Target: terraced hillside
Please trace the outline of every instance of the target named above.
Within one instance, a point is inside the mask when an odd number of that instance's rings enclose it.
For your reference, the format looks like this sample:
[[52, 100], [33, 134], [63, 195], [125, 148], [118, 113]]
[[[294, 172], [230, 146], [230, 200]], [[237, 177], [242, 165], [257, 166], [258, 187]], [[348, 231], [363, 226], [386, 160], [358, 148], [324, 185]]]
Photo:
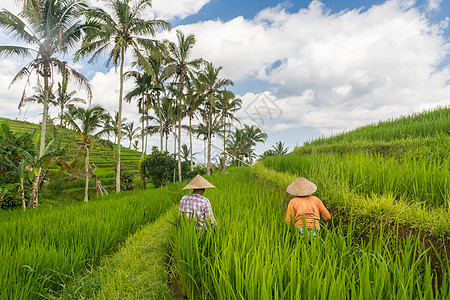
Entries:
[[[56, 166], [51, 169], [50, 179], [48, 186], [42, 190], [41, 197], [44, 202], [55, 203], [62, 199], [71, 201], [71, 199], [76, 200], [82, 200], [82, 195], [84, 191], [84, 179], [81, 180], [73, 178], [69, 180], [67, 174], [62, 175], [61, 168]], [[108, 191], [114, 189], [115, 181], [115, 161], [113, 152], [117, 147], [109, 148], [97, 142], [90, 151], [90, 163], [97, 168], [96, 173], [102, 183]], [[138, 168], [141, 153], [122, 146], [121, 151], [121, 158], [122, 166], [135, 173]], [[40, 125], [22, 121], [0, 118], [0, 123], [6, 120], [10, 123], [11, 130], [15, 132], [25, 131], [29, 132], [33, 130], [40, 130]], [[57, 131], [60, 136], [62, 145], [72, 144], [75, 147], [80, 140], [74, 132], [68, 129], [57, 127]], [[73, 155], [68, 155], [67, 159], [70, 161]], [[135, 176], [135, 184], [139, 183], [136, 175]], [[94, 192], [94, 183], [92, 180], [92, 189]], [[52, 130], [48, 128], [49, 135]]]

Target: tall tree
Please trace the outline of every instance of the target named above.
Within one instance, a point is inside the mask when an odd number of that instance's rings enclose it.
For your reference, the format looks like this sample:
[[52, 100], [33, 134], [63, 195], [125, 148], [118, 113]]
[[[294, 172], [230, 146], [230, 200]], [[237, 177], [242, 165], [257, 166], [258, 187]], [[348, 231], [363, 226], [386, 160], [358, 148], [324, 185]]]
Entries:
[[84, 202], [88, 202], [88, 195], [90, 171], [89, 156], [89, 150], [92, 146], [93, 138], [100, 137], [103, 133], [102, 131], [98, 131], [103, 125], [103, 123], [106, 118], [106, 111], [100, 105], [95, 105], [85, 109], [81, 107], [69, 106], [69, 113], [71, 117], [68, 121], [72, 129], [78, 133], [81, 139], [81, 149], [83, 150], [85, 161], [85, 189]]
[[252, 163], [252, 159], [253, 157], [252, 155], [254, 150], [251, 148], [256, 145], [256, 143], [262, 142], [263, 144], [267, 139], [267, 134], [263, 132], [260, 128], [254, 125], [250, 126], [246, 125], [245, 124], [243, 130], [246, 139], [251, 146], [247, 153], [249, 160], [250, 163]]
[[[164, 42], [158, 47], [154, 49], [147, 49], [146, 55], [144, 60], [138, 60], [136, 63], [151, 77], [151, 81], [152, 85], [150, 87], [151, 95], [153, 100], [156, 100], [156, 102], [153, 106], [153, 108], [161, 108], [161, 94], [165, 92], [165, 86], [164, 84], [170, 75], [164, 71], [167, 63], [168, 55], [167, 42]], [[161, 129], [160, 134], [160, 151], [163, 151], [163, 127], [161, 123], [159, 127]], [[157, 114], [162, 110], [154, 109]], [[161, 115], [158, 115], [158, 119], [161, 120], [163, 119]]]
[[131, 150], [132, 140], [140, 135], [138, 133], [141, 128], [139, 127], [134, 127], [134, 122], [129, 122], [131, 123], [125, 123], [123, 127], [124, 129], [125, 134], [129, 140], [129, 147]]
[[[171, 129], [174, 124], [175, 120], [175, 112], [176, 108], [172, 100], [167, 97], [161, 97], [161, 108], [156, 108], [158, 111], [156, 116], [150, 116], [149, 119], [155, 121], [160, 125], [150, 125], [146, 127], [146, 133], [153, 134], [157, 133], [162, 131], [165, 138], [165, 148], [164, 152], [168, 150], [168, 137], [170, 133]], [[160, 120], [158, 116], [162, 116]]]
[[[90, 87], [88, 81], [82, 74], [71, 68], [58, 57], [66, 54], [80, 40], [83, 26], [78, 19], [81, 11], [88, 6], [84, 1], [72, 0], [55, 0], [51, 1], [37, 0], [24, 0], [24, 10], [17, 16], [5, 9], [0, 11], [0, 27], [4, 29], [6, 33], [13, 36], [26, 46], [0, 46], [0, 55], [10, 56], [33, 57], [32, 61], [28, 63], [16, 74], [11, 83], [11, 85], [22, 79], [26, 78], [27, 86], [33, 73], [37, 75], [38, 80], [42, 77], [44, 82], [43, 88], [45, 95], [43, 106], [39, 156], [43, 155], [45, 147], [46, 128], [49, 104], [50, 82], [54, 77], [54, 71], [65, 72], [75, 79], [79, 86], [86, 89], [91, 98]], [[25, 88], [18, 108], [23, 106], [25, 95]]]
[[[146, 151], [146, 136], [145, 127], [148, 126], [148, 113], [150, 105], [147, 104], [151, 101], [149, 93], [152, 87], [151, 77], [148, 73], [142, 72], [135, 70], [124, 73], [126, 78], [133, 78], [135, 83], [134, 87], [131, 91], [126, 94], [125, 99], [128, 102], [135, 98], [137, 100], [138, 110], [141, 115], [140, 122], [141, 120], [141, 144], [142, 142], [141, 161], [145, 160], [144, 159], [144, 154]], [[141, 187], [144, 188], [145, 186], [145, 180], [144, 175], [141, 171]], [[131, 138], [130, 140], [130, 146], [131, 144]], [[147, 124], [144, 125], [145, 121]]]
[[[196, 42], [195, 36], [191, 34], [186, 36], [179, 30], [177, 30], [177, 43], [169, 43], [170, 60], [166, 69], [166, 73], [175, 77], [175, 81], [179, 84], [179, 89], [180, 93], [178, 99], [178, 104], [181, 108], [182, 102], [182, 95], [184, 91], [185, 82], [190, 77], [192, 77], [192, 72], [198, 69], [203, 59], [196, 59], [190, 60], [192, 49]], [[178, 123], [178, 174], [180, 183], [182, 179], [181, 172], [181, 118], [179, 118]]]
[[220, 116], [220, 120], [223, 124], [222, 128], [223, 130], [223, 153], [224, 157], [223, 164], [223, 170], [227, 169], [226, 168], [226, 162], [227, 158], [226, 153], [227, 126], [225, 124], [229, 118], [231, 122], [236, 121], [239, 123], [241, 122], [236, 118], [235, 113], [242, 108], [242, 100], [238, 98], [235, 98], [234, 93], [225, 90], [222, 94], [217, 103], [217, 107], [219, 111]]
[[191, 79], [191, 82], [187, 86], [187, 93], [185, 99], [185, 112], [189, 119], [189, 135], [190, 143], [189, 145], [190, 153], [191, 171], [193, 171], [193, 167], [192, 138], [192, 121], [195, 116], [198, 109], [202, 103], [203, 98], [202, 97], [202, 92], [201, 88], [197, 88], [198, 86], [198, 81], [196, 77], [195, 77]]
[[106, 62], [107, 67], [111, 62], [115, 67], [119, 66], [120, 82], [119, 90], [118, 127], [118, 138], [116, 162], [116, 192], [120, 193], [120, 159], [122, 106], [124, 73], [124, 62], [127, 51], [131, 49], [134, 56], [139, 60], [144, 60], [139, 48], [151, 48], [156, 46], [157, 41], [146, 37], [149, 36], [154, 37], [157, 29], [170, 29], [169, 23], [165, 21], [156, 19], [145, 19], [142, 17], [145, 10], [151, 7], [151, 0], [106, 0], [108, 11], [98, 8], [92, 8], [85, 11], [85, 15], [87, 20], [86, 33], [80, 49], [76, 52], [76, 59], [87, 55], [93, 53], [89, 62], [93, 61], [104, 52], [109, 51], [108, 58]]
[[54, 102], [54, 106], [59, 106], [60, 110], [60, 126], [63, 126], [64, 116], [64, 109], [70, 105], [74, 105], [76, 103], [81, 103], [86, 104], [86, 102], [83, 98], [75, 97], [76, 91], [68, 92], [69, 77], [67, 73], [63, 70], [62, 74], [62, 78], [60, 82], [58, 82], [58, 86], [55, 97]]
[[205, 98], [204, 106], [207, 113], [208, 123], [208, 147], [207, 170], [207, 174], [210, 175], [211, 161], [211, 122], [213, 117], [213, 113], [215, 113], [216, 103], [218, 100], [222, 98], [224, 92], [223, 88], [234, 84], [231, 80], [219, 77], [219, 74], [223, 67], [214, 67], [212, 63], [208, 62], [205, 65], [204, 69], [201, 70], [198, 75], [198, 79], [203, 90], [204, 100]]

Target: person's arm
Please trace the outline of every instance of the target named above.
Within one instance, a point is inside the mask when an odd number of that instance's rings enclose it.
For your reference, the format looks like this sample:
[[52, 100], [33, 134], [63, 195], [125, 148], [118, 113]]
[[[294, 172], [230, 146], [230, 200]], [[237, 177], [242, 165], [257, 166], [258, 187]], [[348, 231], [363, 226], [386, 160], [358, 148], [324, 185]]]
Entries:
[[327, 221], [331, 220], [331, 216], [329, 212], [326, 208], [322, 202], [318, 197], [317, 199], [317, 206], [319, 210], [320, 215], [322, 219], [325, 222], [329, 222]]
[[291, 200], [288, 205], [286, 215], [286, 223], [289, 224], [290, 224], [291, 220], [291, 216], [295, 221], [295, 211], [293, 205], [292, 200]]

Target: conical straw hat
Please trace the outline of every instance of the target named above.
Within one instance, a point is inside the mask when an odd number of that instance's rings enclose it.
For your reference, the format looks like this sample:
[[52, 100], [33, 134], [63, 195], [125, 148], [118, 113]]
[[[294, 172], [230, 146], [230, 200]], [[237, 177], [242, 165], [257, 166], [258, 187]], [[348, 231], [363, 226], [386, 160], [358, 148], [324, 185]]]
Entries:
[[190, 189], [198, 189], [215, 188], [215, 186], [214, 186], [201, 176], [199, 175], [197, 175], [190, 183], [183, 188], [183, 190]]
[[304, 178], [300, 177], [299, 177], [287, 187], [286, 191], [290, 194], [296, 196], [306, 196], [310, 195], [316, 191], [317, 189], [316, 185], [313, 183]]

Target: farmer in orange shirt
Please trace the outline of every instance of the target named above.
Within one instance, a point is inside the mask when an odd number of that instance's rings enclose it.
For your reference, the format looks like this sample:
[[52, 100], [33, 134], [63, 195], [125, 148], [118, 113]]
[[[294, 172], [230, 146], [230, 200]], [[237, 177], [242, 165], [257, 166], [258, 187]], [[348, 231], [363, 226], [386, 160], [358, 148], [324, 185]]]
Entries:
[[[317, 189], [316, 185], [304, 178], [299, 177], [287, 187], [286, 192], [296, 197], [291, 200], [288, 206], [286, 216], [286, 223], [290, 224], [291, 220], [294, 221], [300, 236], [303, 237], [303, 228], [306, 227], [310, 239], [315, 237], [320, 230], [320, 226], [319, 221], [322, 216], [323, 221], [328, 222], [332, 217], [320, 199], [312, 195]], [[303, 220], [305, 220], [305, 225], [304, 227]]]

